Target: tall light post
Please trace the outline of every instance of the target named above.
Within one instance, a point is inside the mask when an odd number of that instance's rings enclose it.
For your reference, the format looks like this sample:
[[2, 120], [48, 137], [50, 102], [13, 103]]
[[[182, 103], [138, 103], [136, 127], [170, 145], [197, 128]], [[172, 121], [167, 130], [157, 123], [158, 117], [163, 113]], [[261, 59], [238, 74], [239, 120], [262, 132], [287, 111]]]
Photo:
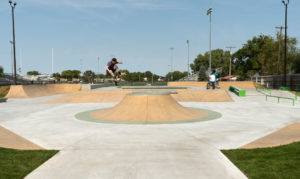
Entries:
[[52, 76], [54, 73], [54, 48], [52, 48]]
[[209, 47], [210, 54], [209, 61], [209, 73], [211, 73], [211, 57], [212, 59], [211, 54], [211, 33], [212, 35], [211, 30], [212, 29], [211, 26], [212, 18], [211, 17], [212, 12], [212, 8], [209, 8], [207, 11], [207, 15], [209, 15], [210, 17], [210, 32]]
[[284, 57], [284, 75], [283, 86], [286, 87], [287, 83], [285, 82], [287, 82], [286, 78], [287, 72], [287, 27], [288, 29], [287, 22], [287, 15], [289, 0], [282, 0], [283, 5], [284, 3], [285, 9], [285, 42]]
[[13, 38], [13, 45], [14, 61], [14, 84], [17, 85], [17, 81], [16, 68], [16, 54], [15, 43], [16, 45], [15, 38], [15, 32], [14, 17], [14, 10], [17, 4], [15, 1], [13, 4], [12, 0], [9, 0], [9, 3], [12, 9], [12, 22]]
[[229, 48], [230, 50], [230, 59], [229, 72], [229, 76], [231, 76], [232, 72], [231, 74], [232, 68], [232, 49], [237, 47], [229, 46], [225, 48]]
[[14, 63], [13, 50], [13, 41], [9, 41], [11, 45], [11, 73], [12, 77], [14, 73], [13, 67], [14, 69]]
[[280, 67], [281, 53], [281, 43], [282, 39], [281, 41], [282, 37], [282, 31], [284, 27], [282, 26], [278, 27], [275, 27], [276, 29], [280, 29], [279, 38], [279, 43], [278, 52], [277, 67], [277, 74], [280, 75]]
[[82, 66], [83, 60], [84, 59], [80, 59], [80, 70], [82, 74], [82, 68], [83, 64]]
[[100, 57], [98, 57], [98, 58], [98, 76], [100, 73], [99, 69]]
[[190, 56], [189, 58], [190, 54], [189, 56], [190, 50], [189, 51], [190, 47], [189, 49], [190, 45], [190, 41], [188, 40], [187, 40], [188, 54], [188, 63], [187, 64], [188, 76], [189, 78], [190, 73], [190, 69], [189, 64], [190, 64], [189, 60]]
[[174, 48], [172, 48], [174, 47], [170, 48], [171, 52], [171, 81], [173, 81], [173, 54]]

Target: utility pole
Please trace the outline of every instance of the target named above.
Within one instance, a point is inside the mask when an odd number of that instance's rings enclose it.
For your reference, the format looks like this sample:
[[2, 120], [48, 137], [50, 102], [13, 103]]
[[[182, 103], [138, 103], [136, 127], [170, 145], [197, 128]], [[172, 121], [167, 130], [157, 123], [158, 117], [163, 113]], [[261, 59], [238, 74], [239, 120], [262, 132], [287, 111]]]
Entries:
[[14, 63], [13, 50], [13, 41], [10, 41], [11, 47], [11, 76], [13, 76], [14, 72], [13, 67], [14, 69]]
[[190, 42], [191, 41], [187, 40], [188, 52], [188, 62], [187, 66], [188, 72], [188, 78], [190, 74], [190, 69], [189, 65], [190, 67], [189, 62], [189, 57], [190, 59], [189, 55], [190, 57], [189, 52], [190, 52], [189, 48], [190, 46], [189, 47], [190, 43]]
[[84, 60], [80, 59], [80, 70], [82, 74], [82, 61]]
[[279, 44], [278, 53], [277, 68], [277, 74], [280, 75], [280, 67], [281, 53], [281, 47], [282, 33], [284, 27], [282, 26], [278, 26], [280, 27], [275, 27], [276, 29], [280, 29], [279, 38]]
[[211, 47], [211, 38], [212, 34], [211, 36], [212, 32], [211, 33], [212, 29], [212, 25], [211, 27], [212, 18], [211, 17], [212, 12], [212, 8], [209, 8], [207, 11], [207, 15], [209, 15], [210, 17], [210, 33], [209, 37], [210, 35], [209, 39], [210, 37], [209, 42], [209, 49], [210, 53], [209, 62], [209, 73], [211, 73], [211, 62], [212, 64], [211, 60], [212, 62]]
[[283, 5], [284, 3], [285, 9], [285, 42], [284, 57], [284, 73], [283, 86], [286, 87], [287, 87], [287, 28], [288, 28], [287, 24], [287, 20], [288, 8], [289, 0], [282, 0]]
[[21, 47], [20, 49], [20, 67], [19, 71], [22, 76], [23, 66], [23, 52]]
[[15, 31], [14, 16], [14, 10], [17, 4], [15, 1], [13, 4], [12, 0], [9, 0], [9, 3], [12, 9], [12, 22], [13, 38], [13, 44], [14, 60], [14, 84], [17, 85], [17, 80], [16, 65], [16, 54], [15, 43], [16, 45], [15, 36]]
[[232, 53], [232, 49], [237, 47], [229, 46], [225, 48], [229, 48], [230, 50], [230, 59], [229, 72], [229, 76], [231, 76], [232, 72], [232, 54], [231, 56]]
[[174, 48], [170, 48], [171, 52], [171, 81], [173, 81], [173, 54]]
[[98, 57], [98, 58], [98, 76], [100, 73], [99, 69], [100, 57]]
[[52, 48], [52, 76], [54, 73], [54, 48]]

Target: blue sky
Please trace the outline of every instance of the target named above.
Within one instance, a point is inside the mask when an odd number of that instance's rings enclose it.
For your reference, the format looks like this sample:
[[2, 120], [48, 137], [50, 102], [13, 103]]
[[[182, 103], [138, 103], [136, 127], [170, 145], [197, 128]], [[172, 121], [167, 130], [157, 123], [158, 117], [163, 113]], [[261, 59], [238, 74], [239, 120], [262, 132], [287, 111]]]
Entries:
[[[240, 47], [255, 35], [263, 34], [275, 36], [276, 31], [275, 26], [284, 25], [284, 7], [280, 0], [163, 0], [91, 0], [87, 1], [81, 0], [18, 0], [15, 13], [16, 33], [17, 65], [20, 66], [20, 48], [23, 48], [23, 73], [34, 69], [44, 73], [51, 73], [51, 48], [55, 48], [55, 71], [60, 72], [65, 69], [80, 69], [80, 59], [82, 59], [82, 70], [89, 70], [98, 71], [98, 57], [100, 57], [100, 72], [104, 73], [105, 64], [114, 56], [124, 61], [125, 64], [119, 67], [133, 71], [144, 71], [149, 70], [164, 76], [170, 69], [170, 47], [174, 47], [174, 70], [187, 71], [187, 47], [186, 40], [190, 40], [190, 62], [199, 54], [209, 50], [209, 19], [205, 12], [209, 8], [213, 8], [212, 49], [220, 48], [225, 49], [226, 45]], [[11, 10], [7, 0], [1, 0], [0, 5], [0, 65], [4, 67], [5, 72], [11, 72], [10, 40], [12, 39], [11, 26]], [[289, 8], [289, 34], [293, 37], [300, 39], [300, 0], [291, 0]]]

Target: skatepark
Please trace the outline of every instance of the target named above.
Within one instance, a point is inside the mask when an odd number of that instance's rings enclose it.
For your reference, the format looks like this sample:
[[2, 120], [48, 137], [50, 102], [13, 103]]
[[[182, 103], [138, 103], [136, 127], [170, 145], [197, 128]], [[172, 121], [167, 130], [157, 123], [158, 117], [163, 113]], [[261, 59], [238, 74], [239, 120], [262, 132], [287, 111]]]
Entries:
[[[248, 178], [219, 150], [228, 149], [269, 147], [292, 143], [300, 140], [299, 130], [300, 114], [300, 101], [295, 101], [294, 107], [288, 99], [279, 102], [275, 99], [266, 100], [266, 96], [262, 91], [257, 91], [253, 82], [225, 82], [220, 84], [221, 89], [214, 90], [206, 90], [203, 82], [170, 82], [168, 86], [156, 87], [151, 86], [141, 87], [102, 87], [88, 91], [82, 91], [82, 85], [50, 85], [28, 86], [11, 86], [6, 103], [0, 103], [0, 133], [5, 134], [5, 138], [1, 139], [0, 147], [12, 148], [25, 150], [54, 149], [60, 152], [28, 175], [26, 178]], [[227, 89], [231, 84], [246, 90], [246, 97], [241, 97]], [[273, 90], [273, 95], [292, 96], [290, 92]]]

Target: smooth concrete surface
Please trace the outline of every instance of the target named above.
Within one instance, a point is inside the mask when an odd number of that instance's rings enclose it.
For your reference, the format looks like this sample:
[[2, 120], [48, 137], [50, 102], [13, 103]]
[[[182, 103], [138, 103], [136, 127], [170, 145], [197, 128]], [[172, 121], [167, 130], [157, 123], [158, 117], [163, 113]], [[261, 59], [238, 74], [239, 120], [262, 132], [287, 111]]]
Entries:
[[84, 91], [88, 91], [100, 88], [109, 87], [109, 84], [83, 84], [82, 87], [82, 89], [80, 90]]
[[57, 96], [28, 99], [9, 99], [7, 103], [0, 103], [0, 125], [46, 149], [56, 149], [61, 150], [58, 154], [30, 174], [27, 178], [136, 178], [238, 178], [247, 178], [218, 150], [238, 148], [291, 124], [300, 121], [300, 102], [296, 102], [296, 106], [292, 107], [288, 101], [282, 101], [279, 105], [275, 100], [266, 102], [264, 97], [253, 91], [253, 95], [241, 98], [232, 93], [228, 93], [235, 102], [212, 102], [208, 103], [200, 102], [191, 102], [179, 103], [186, 107], [202, 108], [220, 112], [223, 116], [217, 120], [195, 123], [152, 125], [119, 125], [84, 122], [76, 119], [74, 114], [90, 110], [113, 107], [116, 103], [57, 104], [36, 104], [42, 101], [53, 99]]

